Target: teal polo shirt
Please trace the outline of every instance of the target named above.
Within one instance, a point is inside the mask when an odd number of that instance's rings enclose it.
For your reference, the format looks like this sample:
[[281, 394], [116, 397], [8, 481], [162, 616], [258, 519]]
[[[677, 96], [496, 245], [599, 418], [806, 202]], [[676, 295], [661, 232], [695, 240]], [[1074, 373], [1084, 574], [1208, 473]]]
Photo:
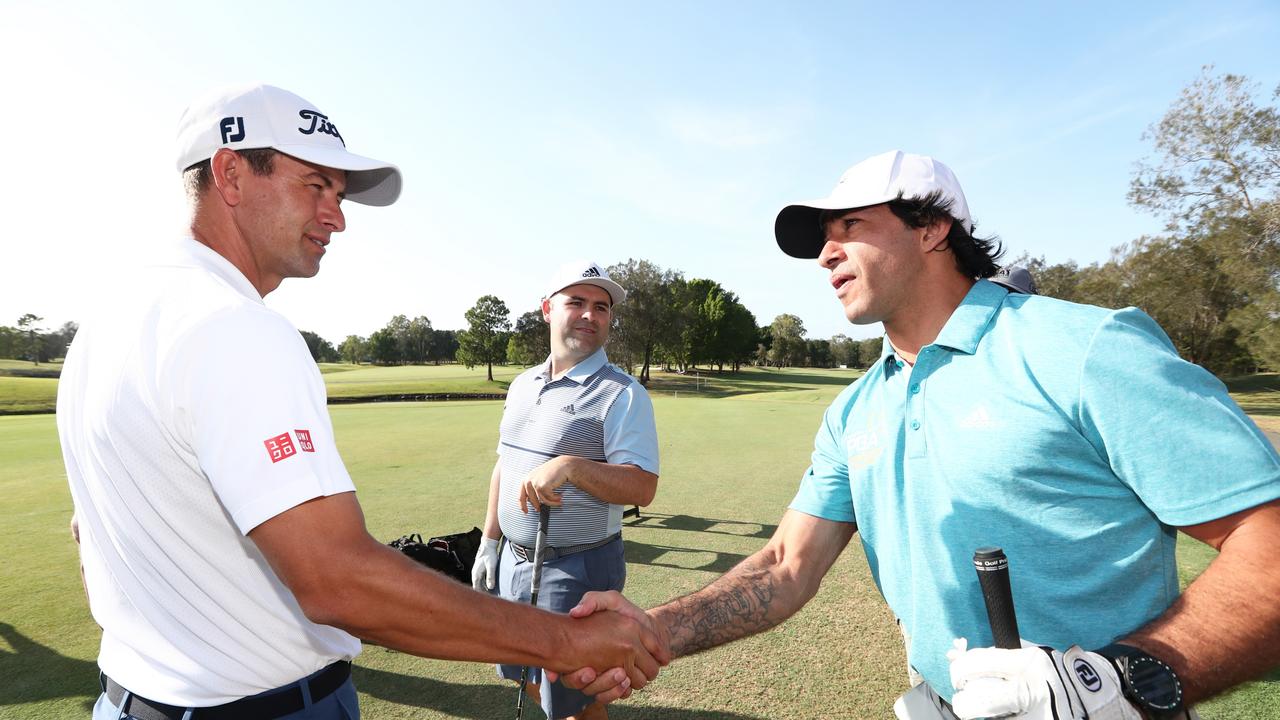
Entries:
[[872, 573], [884, 598], [910, 635], [909, 661], [945, 699], [953, 694], [945, 653], [954, 637], [968, 637], [971, 647], [994, 644], [971, 557], [976, 548], [995, 544], [1006, 551], [1021, 636], [1062, 650], [1077, 643], [1089, 649], [1102, 646], [1159, 616], [1178, 596], [1174, 528], [1213, 520], [1280, 497], [1280, 459], [1266, 438], [1229, 397], [1223, 384], [1202, 368], [1181, 359], [1157, 323], [1137, 309], [1110, 310], [1016, 293], [981, 279], [973, 287], [931, 344], [920, 350], [914, 369], [899, 360], [886, 340], [881, 359], [832, 403], [817, 434], [812, 463], [790, 508], [819, 518], [856, 523]]

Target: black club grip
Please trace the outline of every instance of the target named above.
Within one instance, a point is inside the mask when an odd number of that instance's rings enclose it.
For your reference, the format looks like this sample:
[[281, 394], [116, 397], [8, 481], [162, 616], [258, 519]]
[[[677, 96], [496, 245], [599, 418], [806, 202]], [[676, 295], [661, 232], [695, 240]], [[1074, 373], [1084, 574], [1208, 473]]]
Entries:
[[1017, 649], [1021, 647], [1008, 572], [1008, 561], [1002, 549], [997, 547], [983, 547], [975, 551], [973, 562], [977, 573], [986, 607], [990, 625], [996, 648]]

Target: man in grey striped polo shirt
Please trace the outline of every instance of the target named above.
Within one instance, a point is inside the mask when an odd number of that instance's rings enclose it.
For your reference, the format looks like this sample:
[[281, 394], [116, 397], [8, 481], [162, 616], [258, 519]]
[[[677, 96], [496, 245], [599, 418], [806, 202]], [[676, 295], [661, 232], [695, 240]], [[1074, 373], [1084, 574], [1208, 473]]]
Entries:
[[[550, 282], [541, 306], [544, 320], [550, 324], [551, 352], [548, 361], [519, 375], [509, 388], [500, 429], [499, 458], [492, 474], [483, 543], [473, 569], [473, 585], [517, 602], [529, 602], [533, 553], [540, 505], [551, 505], [548, 539], [539, 592], [539, 607], [566, 613], [589, 590], [621, 590], [626, 578], [620, 527], [624, 505], [648, 505], [655, 495], [659, 472], [657, 440], [652, 404], [644, 388], [632, 376], [609, 364], [604, 349], [616, 304], [623, 302], [627, 293], [595, 262], [579, 261], [562, 266]], [[607, 719], [606, 707], [556, 681], [542, 692], [540, 669], [530, 670], [529, 695], [540, 703], [549, 718]], [[518, 681], [520, 666], [499, 665], [499, 676]], [[499, 536], [507, 538], [499, 553]]]

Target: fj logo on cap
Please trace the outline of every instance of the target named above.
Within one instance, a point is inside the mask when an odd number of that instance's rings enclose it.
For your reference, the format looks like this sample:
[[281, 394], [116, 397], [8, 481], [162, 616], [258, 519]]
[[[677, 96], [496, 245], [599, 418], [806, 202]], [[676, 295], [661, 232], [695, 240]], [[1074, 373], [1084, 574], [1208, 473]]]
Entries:
[[220, 122], [220, 128], [222, 144], [241, 141], [245, 138], [245, 134], [243, 124], [243, 118], [238, 116], [224, 117]]
[[591, 266], [586, 270], [582, 273], [582, 277], [600, 277], [600, 272], [595, 266]]
[[345, 146], [345, 142], [336, 128], [328, 119], [326, 116], [314, 110], [305, 109], [299, 111], [299, 115], [305, 120], [310, 120], [310, 126], [305, 128], [301, 127], [298, 128], [299, 132], [308, 135], [318, 132], [336, 137]]

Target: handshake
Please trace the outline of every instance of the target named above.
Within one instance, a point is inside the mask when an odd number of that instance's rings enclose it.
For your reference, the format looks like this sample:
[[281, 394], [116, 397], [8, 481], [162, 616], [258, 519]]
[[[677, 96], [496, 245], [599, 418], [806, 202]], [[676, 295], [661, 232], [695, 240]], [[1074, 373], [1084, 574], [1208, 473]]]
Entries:
[[[546, 672], [550, 682], [560, 679], [565, 686], [578, 690], [602, 703], [625, 699], [657, 677], [660, 669], [672, 660], [669, 633], [664, 625], [614, 591], [586, 593], [580, 602], [568, 614], [577, 620], [568, 639], [570, 651], [566, 657], [580, 659], [581, 665], [561, 674], [547, 667]], [[497, 578], [498, 540], [485, 537], [481, 541], [472, 570], [472, 586], [483, 592], [493, 589]]]
[[[629, 658], [624, 657], [624, 664], [602, 663], [600, 667], [585, 667], [559, 676], [563, 684], [596, 698], [598, 703], [608, 703], [618, 699], [625, 699], [657, 677], [660, 668], [670, 663], [672, 658], [670, 633], [665, 625], [624, 598], [621, 594], [614, 591], [588, 592], [569, 614], [583, 623], [608, 621], [626, 626], [618, 629], [622, 636], [606, 635], [601, 639], [607, 643], [611, 640], [620, 642], [632, 633], [640, 644], [631, 646], [637, 651]], [[555, 681], [559, 675], [548, 670], [548, 679]]]

